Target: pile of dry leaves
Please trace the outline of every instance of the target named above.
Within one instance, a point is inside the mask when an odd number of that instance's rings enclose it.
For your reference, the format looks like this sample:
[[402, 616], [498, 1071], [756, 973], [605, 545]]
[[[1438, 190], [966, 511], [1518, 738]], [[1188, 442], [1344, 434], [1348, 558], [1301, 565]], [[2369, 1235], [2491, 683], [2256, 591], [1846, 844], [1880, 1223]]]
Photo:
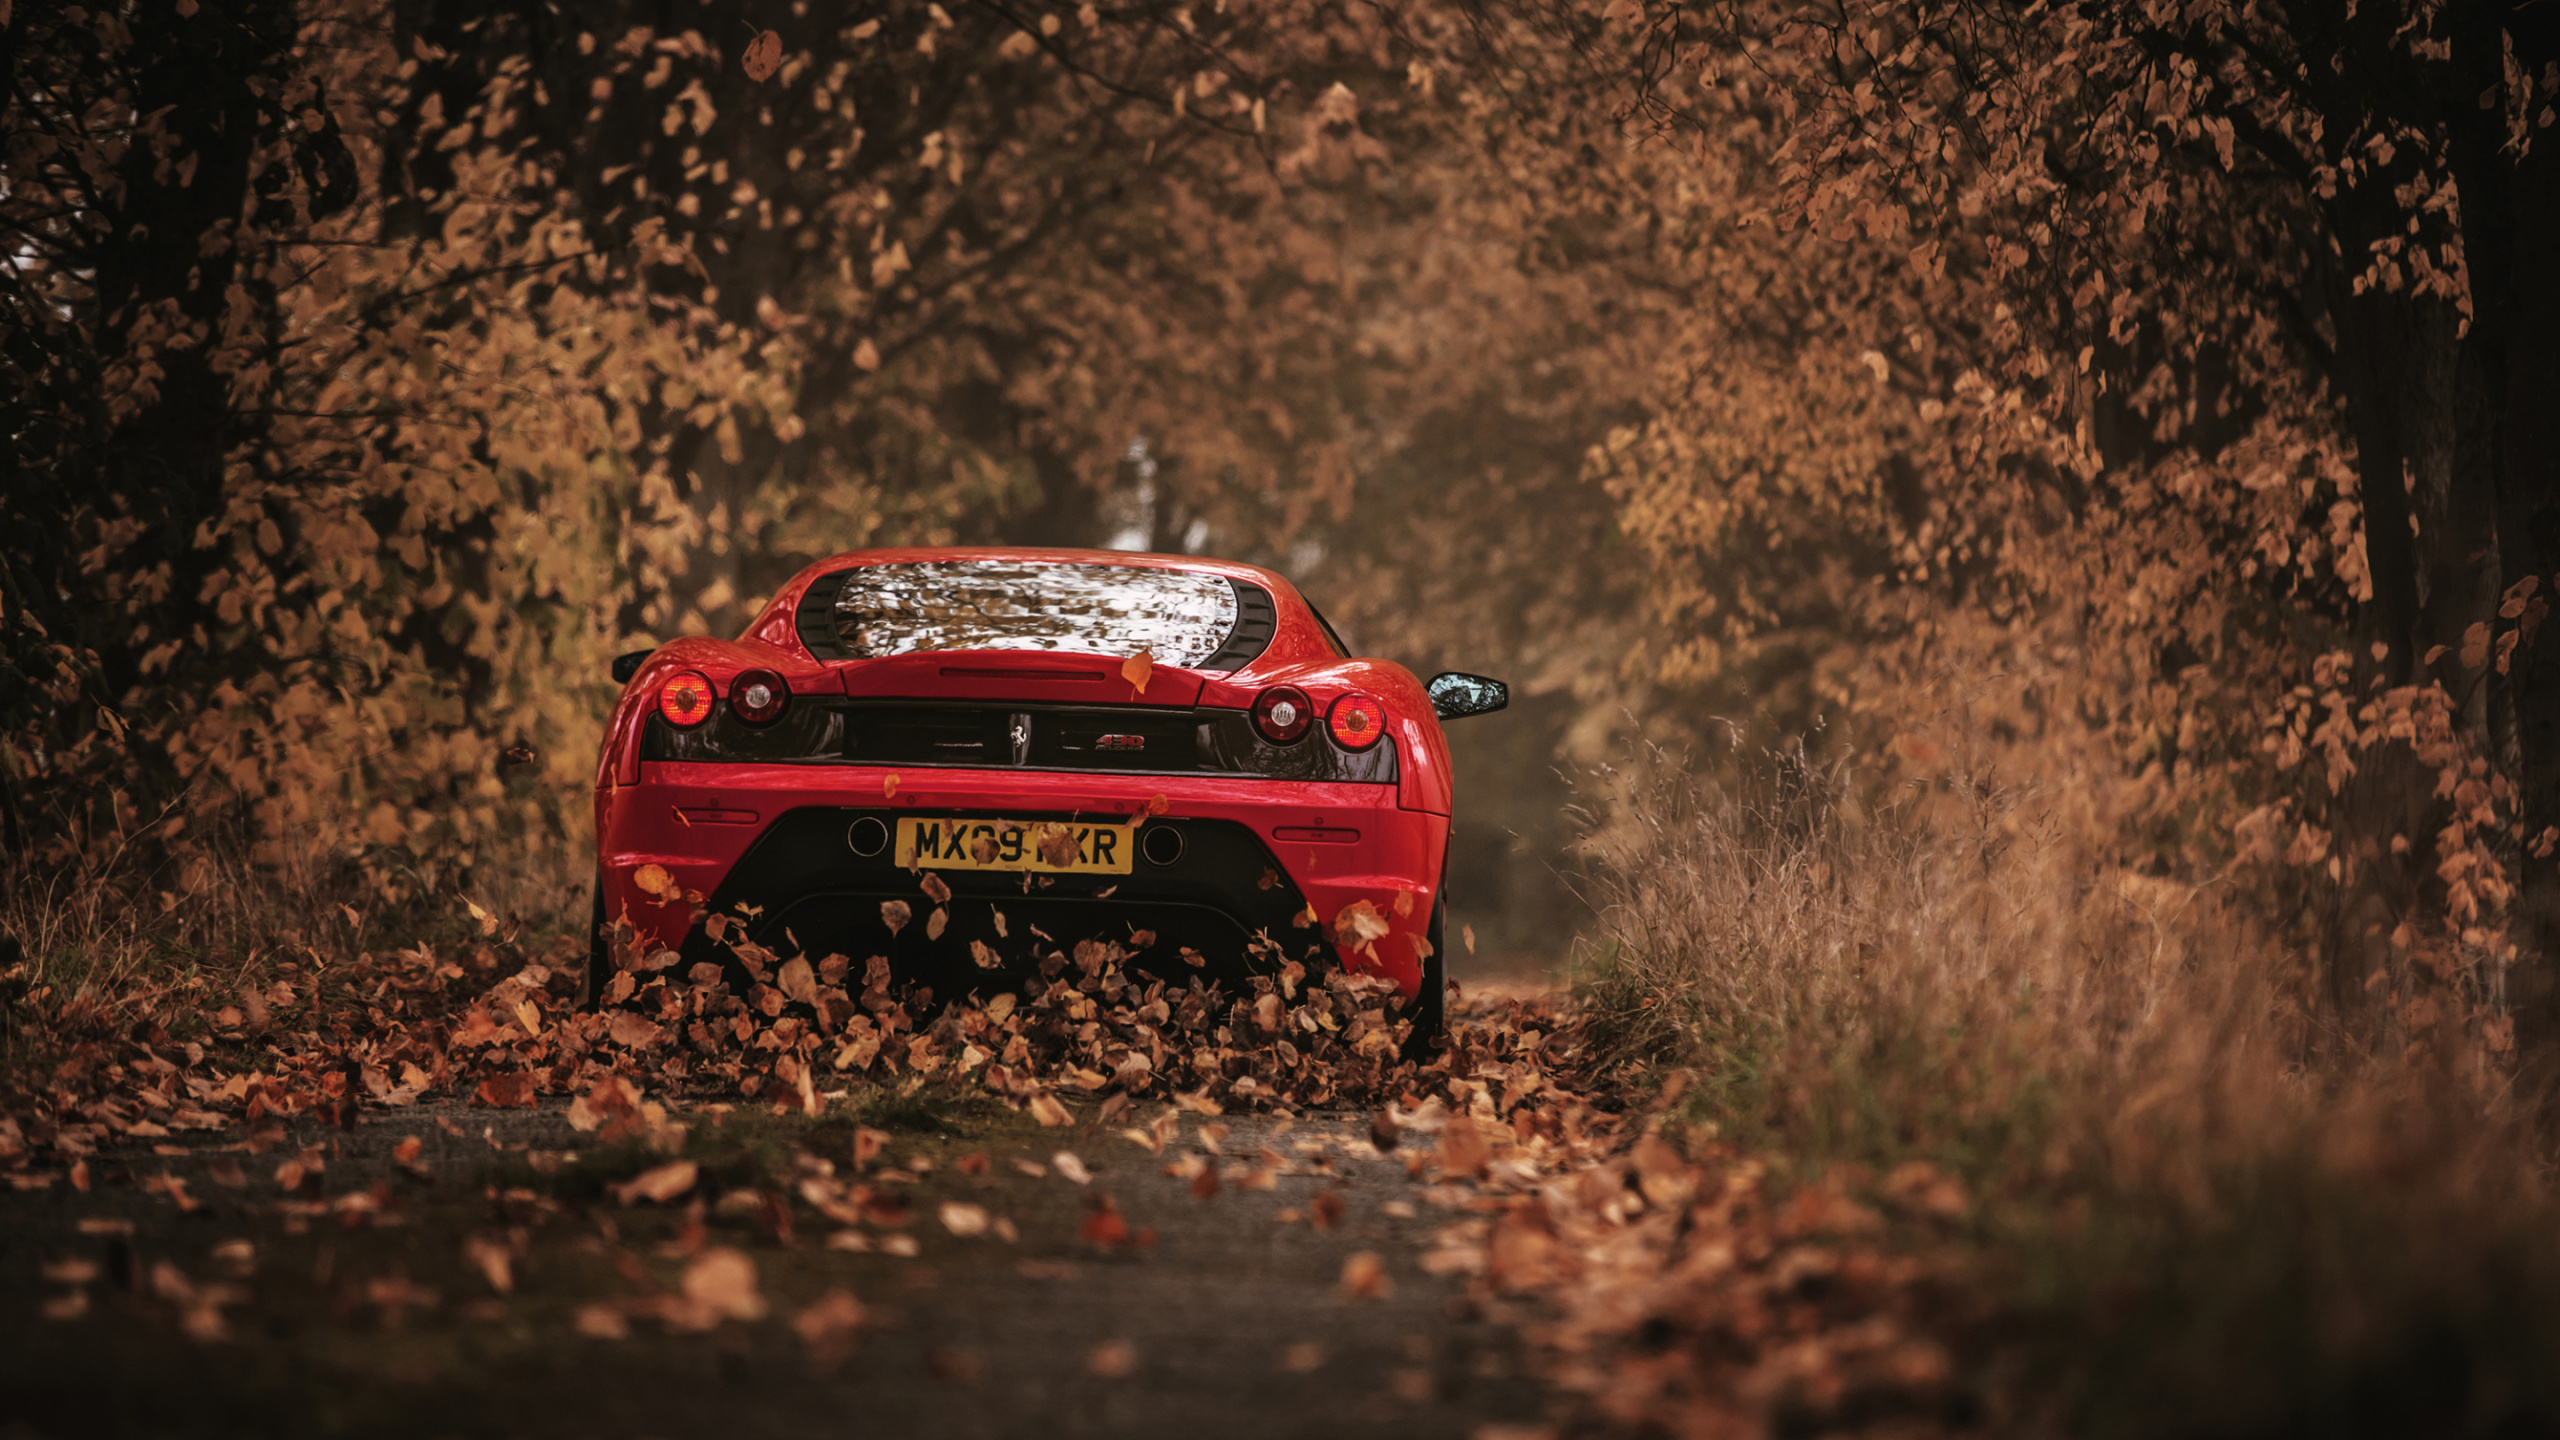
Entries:
[[350, 1126], [361, 1106], [457, 1097], [505, 1109], [588, 1095], [609, 1080], [672, 1099], [750, 1099], [818, 1111], [851, 1084], [974, 1086], [1055, 1124], [1067, 1117], [1061, 1098], [1099, 1101], [1104, 1120], [1140, 1099], [1174, 1100], [1205, 1113], [1314, 1106], [1375, 1107], [1393, 1099], [1439, 1093], [1462, 1104], [1470, 1086], [1499, 1086], [1510, 1100], [1553, 1089], [1550, 1070], [1572, 1071], [1578, 1056], [1553, 1023], [1514, 1004], [1474, 1009], [1426, 1063], [1407, 1058], [1412, 1025], [1386, 981], [1345, 971], [1324, 945], [1287, 960], [1272, 946], [1246, 994], [1134, 972], [1121, 945], [1091, 940], [1048, 949], [1021, 988], [921, 1012], [894, 990], [886, 960], [776, 955], [746, 940], [728, 916], [702, 917], [735, 963], [684, 965], [672, 950], [641, 953], [617, 937], [614, 973], [595, 1009], [578, 1006], [584, 947], [572, 941], [530, 952], [474, 905], [487, 942], [451, 959], [426, 946], [344, 959], [309, 949], [275, 964], [271, 981], [214, 998], [188, 987], [105, 999], [35, 992], [18, 1004], [18, 1062], [0, 1090], [0, 1169], [92, 1153], [102, 1143], [314, 1114]]
[[[1054, 1124], [1110, 1120], [1144, 1102], [1157, 1116], [1126, 1133], [1165, 1152], [1190, 1112], [1209, 1153], [1175, 1160], [1205, 1196], [1219, 1188], [1213, 1114], [1329, 1107], [1373, 1111], [1375, 1148], [1403, 1152], [1423, 1202], [1447, 1211], [1426, 1268], [1466, 1280], [1480, 1305], [1519, 1321], [1555, 1361], [1555, 1373], [1611, 1425], [1699, 1434], [1887, 1428], [1925, 1432], [1956, 1423], [1967, 1400], [1949, 1352], [1933, 1338], [1964, 1289], [1910, 1234], [1960, 1218], [1966, 1199], [1951, 1180], [1923, 1171], [1772, 1196], [1760, 1163], [1708, 1140], [1682, 1150], [1677, 1129], [1629, 1124], [1593, 1097], [1570, 1015], [1549, 1002], [1481, 1000], [1454, 1005], [1446, 1042], [1421, 1063], [1405, 1057], [1411, 1027], [1385, 982], [1347, 972], [1318, 949], [1295, 961], [1273, 956], [1245, 994], [1133, 972], [1121, 947], [1094, 941], [1049, 950], [1022, 989], [917, 1014], [893, 991], [885, 961], [773, 956], [707, 917], [736, 959], [730, 968], [616, 947], [616, 969], [597, 1009], [581, 1009], [578, 946], [530, 952], [484, 914], [485, 942], [450, 960], [425, 947], [337, 960], [312, 950], [215, 1006], [184, 990], [104, 1004], [35, 994], [20, 1003], [19, 1045], [49, 1047], [44, 1065], [20, 1064], [0, 1105], [0, 1169], [22, 1175], [87, 1156], [103, 1144], [311, 1115], [352, 1126], [364, 1106], [445, 1097], [501, 1108], [565, 1099], [577, 1129], [663, 1134], [686, 1105], [752, 1103], [819, 1114], [854, 1086], [968, 1088]], [[603, 1303], [581, 1325], [603, 1335], [646, 1317], [681, 1330], [762, 1314], [746, 1257], [715, 1245], [643, 1316]], [[814, 1171], [791, 1197], [842, 1221], [866, 1198]], [[672, 1161], [629, 1184], [689, 1189], [689, 1162]], [[1096, 1210], [1087, 1241], [1126, 1244], [1107, 1205]], [[844, 1327], [803, 1316], [826, 1339]]]

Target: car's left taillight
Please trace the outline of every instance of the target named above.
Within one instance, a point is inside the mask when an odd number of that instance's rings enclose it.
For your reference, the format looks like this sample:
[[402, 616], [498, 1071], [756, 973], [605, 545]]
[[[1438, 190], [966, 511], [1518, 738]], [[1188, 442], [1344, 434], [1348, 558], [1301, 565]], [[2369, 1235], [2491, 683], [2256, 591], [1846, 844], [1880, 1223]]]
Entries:
[[1294, 686], [1283, 685], [1264, 690], [1257, 698], [1252, 709], [1253, 722], [1264, 738], [1276, 745], [1289, 745], [1302, 738], [1312, 726], [1315, 716], [1313, 704], [1304, 691]]
[[712, 713], [715, 697], [710, 681], [698, 671], [680, 671], [663, 680], [658, 691], [657, 706], [662, 717], [671, 724], [683, 728], [692, 728], [705, 722]]
[[752, 725], [763, 725], [777, 719], [788, 705], [790, 694], [787, 682], [779, 673], [769, 669], [756, 668], [741, 672], [730, 682], [729, 705], [738, 719]]

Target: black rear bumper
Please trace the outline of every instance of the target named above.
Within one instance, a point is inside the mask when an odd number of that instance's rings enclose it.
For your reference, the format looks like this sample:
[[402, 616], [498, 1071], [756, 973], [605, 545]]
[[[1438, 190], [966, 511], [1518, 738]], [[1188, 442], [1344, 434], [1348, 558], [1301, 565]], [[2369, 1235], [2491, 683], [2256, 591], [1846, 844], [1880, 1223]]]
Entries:
[[[782, 957], [844, 955], [851, 961], [854, 989], [870, 956], [886, 957], [896, 984], [928, 986], [937, 1002], [1019, 988], [1048, 953], [1071, 953], [1080, 940], [1110, 941], [1133, 953], [1128, 967], [1179, 984], [1193, 977], [1219, 982], [1235, 993], [1258, 968], [1253, 945], [1261, 936], [1295, 956], [1320, 939], [1318, 931], [1296, 925], [1307, 904], [1254, 831], [1234, 821], [1160, 818], [1141, 823], [1131, 874], [1050, 876], [966, 870], [934, 871], [951, 891], [940, 936], [930, 934], [934, 902], [918, 873], [895, 864], [890, 845], [862, 855], [861, 821], [875, 821], [893, 833], [898, 810], [831, 806], [798, 808], [777, 819], [738, 860], [707, 904], [710, 911], [744, 921], [746, 938]], [[696, 927], [679, 952], [685, 961], [735, 964], [727, 949]], [[1162, 828], [1181, 835], [1180, 853], [1167, 864], [1149, 859], [1151, 833]], [[894, 934], [882, 910], [891, 901], [905, 902], [912, 915]], [[1079, 818], [1008, 811], [1000, 818], [1027, 821]], [[972, 942], [987, 948], [999, 966], [986, 968]]]

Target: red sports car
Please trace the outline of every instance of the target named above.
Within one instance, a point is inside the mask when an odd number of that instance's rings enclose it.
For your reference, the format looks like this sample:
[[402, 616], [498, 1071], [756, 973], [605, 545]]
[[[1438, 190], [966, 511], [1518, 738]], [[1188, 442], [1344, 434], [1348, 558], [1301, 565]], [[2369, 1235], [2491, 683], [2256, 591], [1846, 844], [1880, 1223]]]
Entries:
[[[1045, 953], [1099, 937], [1133, 951], [1132, 965], [1179, 983], [1192, 976], [1229, 984], [1321, 942], [1417, 1001], [1416, 1034], [1437, 1033], [1442, 980], [1442, 885], [1453, 797], [1442, 718], [1499, 710], [1508, 696], [1500, 681], [1446, 673], [1425, 685], [1396, 663], [1356, 657], [1286, 578], [1254, 566], [1189, 557], [1071, 550], [941, 548], [855, 551], [814, 564], [786, 584], [739, 640], [687, 637], [615, 662], [626, 687], [607, 731], [596, 782], [597, 920], [628, 918], [646, 949], [673, 948], [687, 961], [725, 961], [701, 914], [740, 918], [746, 938], [779, 954], [886, 956], [897, 980], [946, 999], [1014, 987]], [[601, 937], [591, 967], [591, 995], [611, 973]]]

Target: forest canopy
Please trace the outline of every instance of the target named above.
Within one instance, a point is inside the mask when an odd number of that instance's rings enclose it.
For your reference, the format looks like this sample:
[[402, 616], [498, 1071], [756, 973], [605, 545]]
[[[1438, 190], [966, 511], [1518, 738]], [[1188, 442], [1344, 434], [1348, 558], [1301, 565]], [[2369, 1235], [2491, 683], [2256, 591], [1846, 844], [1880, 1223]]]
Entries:
[[1836, 3], [1001, 4], [444, 6], [407, 0], [201, 0], [101, 9], [0, 4], [7, 67], [0, 320], [0, 738], [10, 847], [56, 860], [141, 839], [181, 859], [220, 814], [272, 847], [314, 839], [409, 884], [514, 844], [574, 842], [612, 653], [739, 624], [799, 564], [844, 547], [953, 540], [1187, 547], [1297, 572], [1364, 644], [1422, 666], [1462, 658], [1554, 701], [1541, 759], [1598, 757], [1630, 730], [1715, 755], [1783, 743], [1855, 769], [1877, 800], [1992, 772], [2033, 787], [2143, 873], [2234, 877], [2321, 966], [2330, 1003], [2380, 1035], [2440, 1030], [2497, 1054], [2552, 1024], [2560, 923], [2560, 653], [2534, 640], [2560, 567], [2559, 17], [2537, 6]]

